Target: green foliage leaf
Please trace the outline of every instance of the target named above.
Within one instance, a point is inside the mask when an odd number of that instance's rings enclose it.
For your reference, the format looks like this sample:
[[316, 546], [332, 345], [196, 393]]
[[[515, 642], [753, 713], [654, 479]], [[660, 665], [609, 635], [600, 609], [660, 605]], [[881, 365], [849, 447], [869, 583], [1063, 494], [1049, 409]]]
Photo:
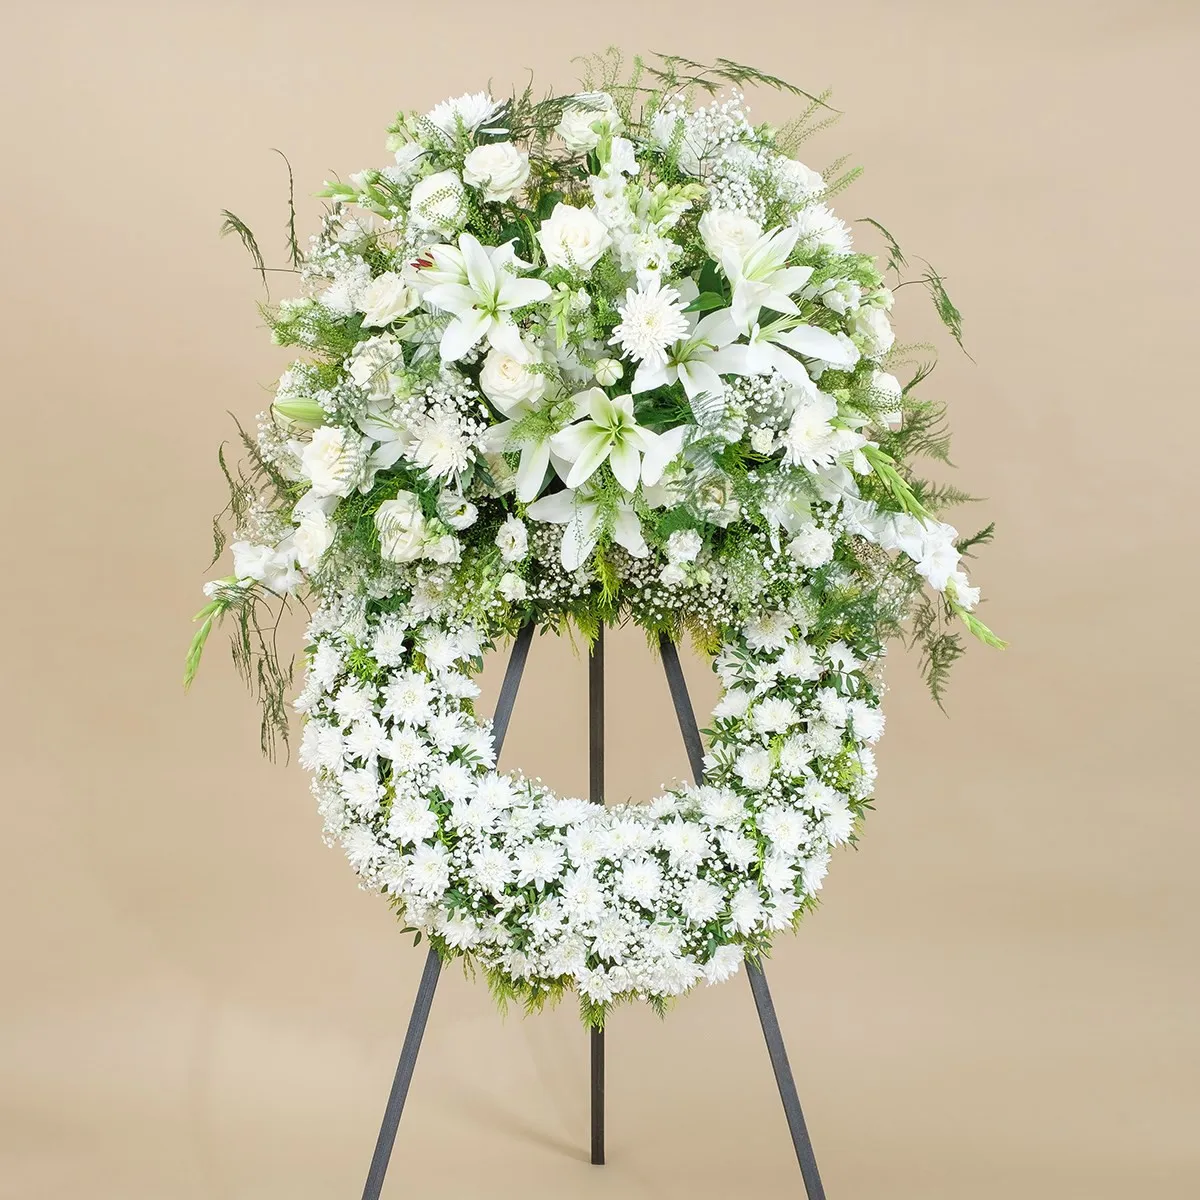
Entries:
[[222, 222], [219, 235], [223, 237], [233, 234], [237, 236], [251, 257], [255, 268], [260, 274], [265, 289], [267, 284], [265, 263], [256, 239], [249, 227], [235, 214], [228, 210], [221, 210]]

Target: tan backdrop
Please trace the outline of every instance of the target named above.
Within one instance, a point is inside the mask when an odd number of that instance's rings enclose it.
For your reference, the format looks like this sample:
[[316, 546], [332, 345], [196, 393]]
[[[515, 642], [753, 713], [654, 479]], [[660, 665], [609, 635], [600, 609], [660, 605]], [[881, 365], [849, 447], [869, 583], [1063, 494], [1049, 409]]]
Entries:
[[[423, 959], [321, 839], [303, 773], [259, 759], [254, 714], [218, 642], [190, 698], [177, 682], [207, 551], [206, 521], [223, 496], [213, 450], [230, 431], [227, 408], [252, 419], [280, 362], [256, 320], [257, 283], [238, 246], [216, 239], [218, 209], [237, 210], [280, 256], [286, 149], [305, 195], [327, 175], [383, 162], [383, 129], [394, 111], [535, 71], [545, 83], [570, 84], [569, 56], [615, 41], [707, 58], [723, 53], [834, 93], [847, 118], [810, 145], [813, 166], [849, 151], [869, 172], [839, 204], [847, 216], [875, 215], [944, 272], [966, 316], [972, 361], [950, 351], [934, 379], [952, 404], [962, 482], [987, 498], [1001, 537], [979, 566], [990, 620], [1014, 642], [1008, 653], [972, 652], [954, 681], [947, 720], [923, 695], [911, 663], [895, 660], [877, 809], [861, 851], [837, 858], [823, 911], [777, 950], [768, 971], [832, 1198], [1193, 1197], [1200, 1193], [1194, 767], [1195, 333], [1197, 243], [1194, 109], [1200, 11], [1192, 0], [665, 3], [549, 4], [101, 3], [6, 5], [4, 246], [6, 643], [2, 654], [4, 986], [0, 989], [0, 1195], [26, 1200], [357, 1196]], [[497, 1017], [483, 987], [445, 975], [396, 1150], [390, 1197], [794, 1197], [800, 1183], [745, 981], [689, 997], [664, 1024], [642, 1010], [620, 1012], [609, 1030], [610, 1166], [587, 1166], [586, 1041], [570, 1008], [533, 1021]], [[662, 680], [635, 630], [612, 639], [611, 792], [641, 795], [685, 768]], [[510, 760], [573, 790], [585, 787], [585, 668], [566, 646], [539, 640], [515, 719]], [[907, 340], [935, 333], [924, 299], [905, 291], [898, 318]], [[699, 699], [712, 699], [711, 675], [690, 663]], [[755, 112], [782, 119], [789, 106], [766, 95]], [[320, 206], [301, 197], [306, 233]]]

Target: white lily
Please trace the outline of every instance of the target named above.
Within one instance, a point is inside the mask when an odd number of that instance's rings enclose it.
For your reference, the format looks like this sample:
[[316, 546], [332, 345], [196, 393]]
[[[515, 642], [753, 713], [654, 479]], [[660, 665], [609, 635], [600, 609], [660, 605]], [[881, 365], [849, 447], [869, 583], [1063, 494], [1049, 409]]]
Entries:
[[[763, 326], [755, 323], [749, 331], [747, 343], [730, 346], [724, 351], [724, 361], [730, 364], [725, 369], [730, 373], [761, 375], [776, 371], [796, 387], [808, 393], [815, 392], [814, 385], [802, 362], [789, 351], [822, 361], [835, 368], [850, 368], [858, 361], [859, 353], [853, 344], [815, 326], [794, 323], [788, 317]], [[713, 317], [723, 318], [733, 326], [734, 319], [729, 310], [722, 310]]]
[[[542, 498], [529, 506], [527, 516], [538, 521], [565, 525], [560, 557], [565, 570], [574, 572], [591, 556], [605, 527], [605, 508], [592, 491], [568, 489]], [[613, 540], [635, 557], [642, 558], [650, 553], [642, 532], [640, 521], [630, 501], [619, 501], [612, 515], [610, 532]]]
[[737, 327], [743, 332], [748, 332], [763, 306], [783, 314], [796, 315], [799, 310], [791, 298], [807, 281], [814, 271], [811, 267], [787, 267], [786, 263], [799, 235], [799, 228], [793, 225], [779, 228], [762, 236], [744, 251], [735, 245], [725, 245], [720, 251], [720, 265], [733, 288], [732, 315]]
[[[508, 419], [490, 427], [485, 434], [488, 450], [495, 453], [516, 452], [521, 456], [515, 476], [516, 497], [524, 504], [537, 498], [552, 457], [560, 474], [568, 470], [569, 464], [552, 454], [552, 437], [566, 424], [575, 420], [583, 409], [574, 396], [518, 402], [508, 409]], [[533, 413], [544, 413], [544, 421], [527, 420]]]
[[554, 452], [571, 465], [564, 479], [569, 488], [576, 488], [587, 480], [607, 460], [618, 483], [630, 493], [635, 492], [640, 478], [645, 478], [647, 483], [656, 483], [667, 463], [682, 447], [682, 434], [663, 445], [658, 434], [637, 424], [631, 394], [610, 399], [601, 388], [593, 388], [572, 397], [581, 411], [586, 406], [587, 417], [555, 434], [549, 441]]
[[701, 317], [695, 312], [684, 312], [689, 325], [688, 334], [666, 350], [666, 363], [659, 364], [646, 360], [641, 363], [631, 383], [631, 392], [636, 394], [679, 381], [690, 401], [701, 395], [720, 395], [723, 390], [721, 374], [746, 374], [757, 373], [746, 369], [741, 355], [730, 352], [729, 347], [741, 335], [727, 308]]
[[[472, 234], [464, 233], [459, 237], [459, 247], [467, 282], [443, 282], [425, 291], [423, 301], [428, 307], [453, 314], [453, 318], [441, 336], [440, 351], [443, 362], [451, 362], [461, 358], [486, 337], [492, 346], [514, 355], [520, 352], [520, 335], [511, 311], [547, 300], [552, 290], [545, 281], [520, 277], [515, 272], [516, 267], [523, 264], [517, 259], [511, 242], [499, 247], [484, 247]], [[456, 265], [450, 255], [442, 255], [448, 266]]]

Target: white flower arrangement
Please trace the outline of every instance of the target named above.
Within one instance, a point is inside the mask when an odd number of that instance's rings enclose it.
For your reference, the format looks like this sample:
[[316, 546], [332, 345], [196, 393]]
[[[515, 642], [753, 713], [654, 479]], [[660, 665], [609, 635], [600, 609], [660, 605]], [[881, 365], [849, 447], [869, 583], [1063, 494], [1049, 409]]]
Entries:
[[[914, 476], [913, 455], [945, 456], [940, 409], [900, 382], [885, 278], [827, 204], [849, 178], [827, 179], [790, 157], [782, 134], [751, 123], [741, 91], [697, 107], [695, 87], [782, 82], [730, 64], [682, 78], [679, 60], [662, 60], [649, 88], [616, 77], [616, 58], [600, 57], [583, 92], [539, 102], [474, 93], [398, 119], [391, 130], [395, 164], [326, 187], [331, 207], [305, 255], [293, 244], [306, 294], [269, 310], [275, 340], [306, 354], [285, 372], [240, 474], [231, 476], [234, 574], [211, 583], [187, 667], [189, 681], [213, 624], [234, 617], [238, 655], [264, 700], [264, 736], [285, 731], [288, 680], [262, 606], [312, 598], [300, 761], [310, 772], [326, 828], [360, 876], [444, 956], [470, 955], [500, 994], [535, 1006], [574, 988], [593, 1024], [617, 1001], [638, 996], [658, 1006], [697, 983], [722, 981], [814, 904], [833, 848], [855, 838], [876, 778], [872, 746], [882, 732], [880, 662], [888, 638], [909, 631], [936, 698], [961, 647], [954, 620], [990, 644], [1001, 644], [972, 613], [979, 599], [962, 558], [992, 530], [965, 539], [933, 513], [962, 495]], [[676, 639], [686, 629], [711, 656], [725, 691], [713, 714], [703, 786], [674, 786], [649, 803], [597, 808], [496, 768], [489, 724], [474, 717], [475, 674], [486, 649], [526, 624], [595, 630], [624, 618]], [[922, 278], [957, 338], [959, 317], [934, 271]], [[229, 222], [262, 262], [251, 233], [230, 214]]]

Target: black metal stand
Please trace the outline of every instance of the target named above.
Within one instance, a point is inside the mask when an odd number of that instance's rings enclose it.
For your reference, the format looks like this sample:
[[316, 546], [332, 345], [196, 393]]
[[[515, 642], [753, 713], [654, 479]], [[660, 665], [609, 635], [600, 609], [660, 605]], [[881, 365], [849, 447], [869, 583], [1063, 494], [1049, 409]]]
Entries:
[[[800, 1168], [808, 1200], [825, 1200], [825, 1194], [768, 985], [759, 961], [746, 960], [747, 974]], [[434, 950], [429, 951], [363, 1193], [363, 1200], [379, 1200], [384, 1180], [440, 973], [440, 960]], [[589, 656], [589, 798], [595, 803], [604, 803], [604, 636], [602, 628]], [[665, 673], [693, 776], [698, 784], [703, 776], [703, 746], [676, 647], [664, 636], [659, 642]], [[497, 760], [504, 742], [533, 634], [533, 625], [523, 626], [514, 642], [493, 721]], [[591, 1102], [591, 1163], [601, 1166], [605, 1160], [604, 1119], [605, 1066], [603, 1029], [590, 1031]]]

